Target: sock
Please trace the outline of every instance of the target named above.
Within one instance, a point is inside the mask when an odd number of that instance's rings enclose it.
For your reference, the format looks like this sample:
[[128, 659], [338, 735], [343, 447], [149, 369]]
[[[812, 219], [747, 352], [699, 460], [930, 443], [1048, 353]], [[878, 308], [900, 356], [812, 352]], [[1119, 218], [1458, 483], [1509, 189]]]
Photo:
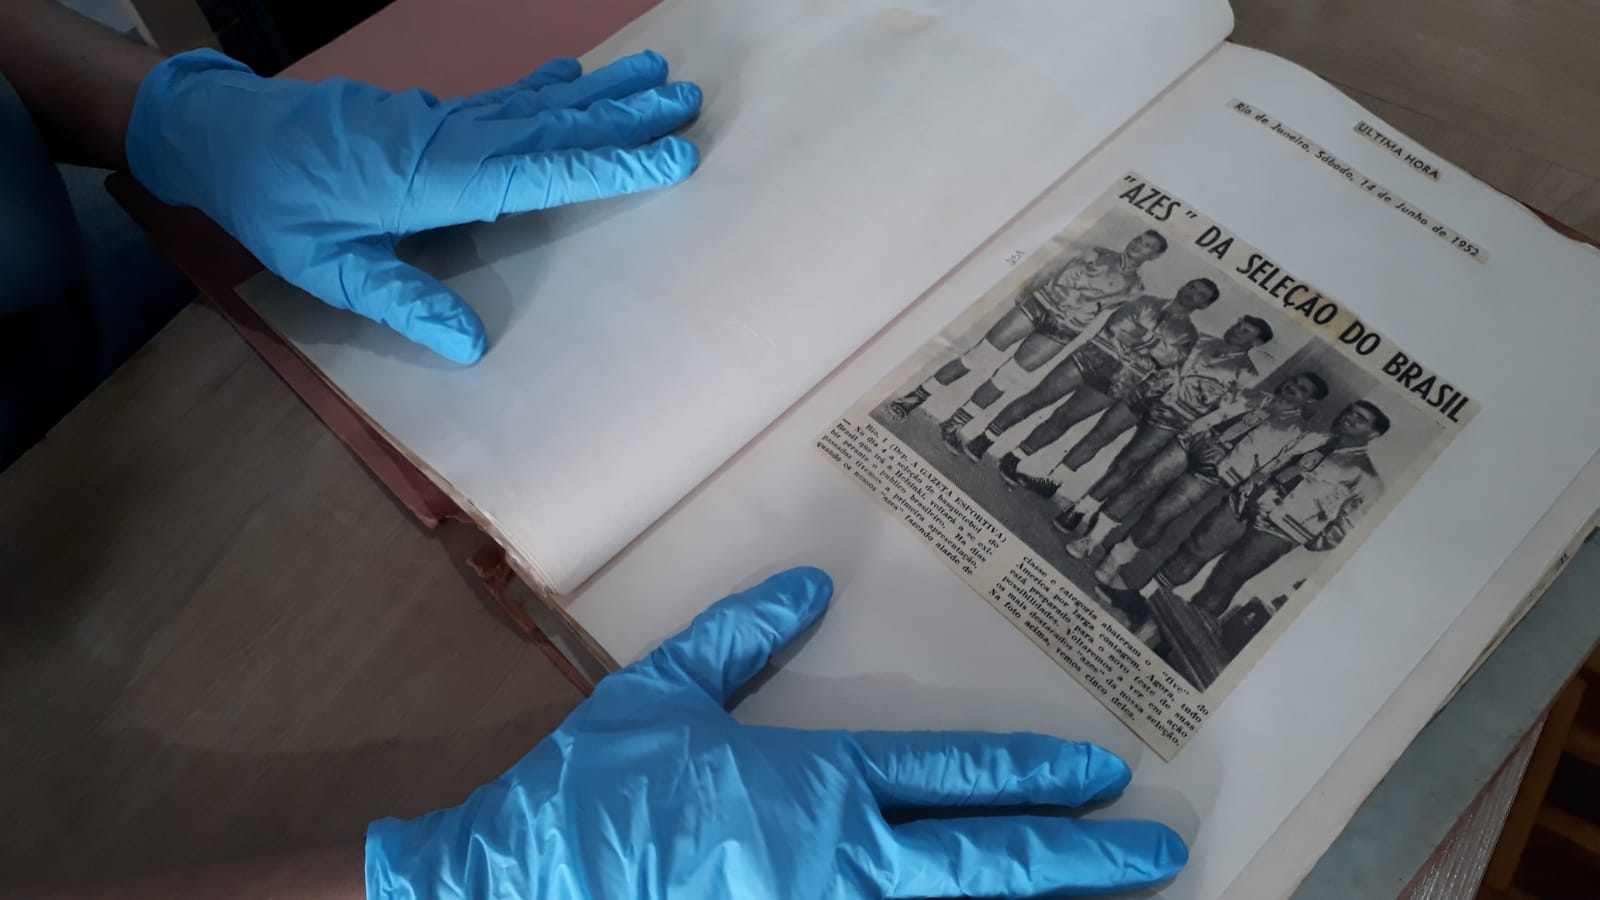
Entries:
[[1093, 572], [1093, 578], [1102, 585], [1108, 585], [1116, 577], [1119, 565], [1109, 552]]
[[1077, 502], [1076, 508], [1084, 517], [1086, 521], [1095, 515], [1101, 508], [1103, 501], [1090, 495]]
[[1110, 535], [1121, 523], [1108, 515], [1102, 514], [1095, 523], [1088, 536], [1098, 544], [1106, 540]]
[[1173, 587], [1166, 583], [1165, 577], [1159, 574], [1146, 583], [1138, 592], [1146, 599], [1153, 599], [1160, 588], [1164, 587], [1171, 591]]
[[986, 340], [983, 340], [960, 357], [963, 366], [971, 373], [977, 373], [987, 377], [995, 372], [1006, 361], [1008, 352], [990, 343]]
[[1141, 548], [1133, 541], [1131, 537], [1127, 537], [1117, 543], [1109, 549], [1105, 562], [1107, 566], [1111, 567], [1110, 571], [1115, 572], [1136, 558]]
[[972, 419], [974, 414], [965, 406], [959, 409], [947, 420], [946, 426], [954, 430], [959, 430], [967, 425]]
[[900, 399], [918, 405], [927, 400], [930, 395], [930, 389], [925, 385], [920, 385], [907, 395]]

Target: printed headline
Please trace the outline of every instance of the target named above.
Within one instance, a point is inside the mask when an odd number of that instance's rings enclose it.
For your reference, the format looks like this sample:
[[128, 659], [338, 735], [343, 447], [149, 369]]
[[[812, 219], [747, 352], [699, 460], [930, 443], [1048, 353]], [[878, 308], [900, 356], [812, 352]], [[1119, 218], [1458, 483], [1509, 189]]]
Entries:
[[[1264, 298], [1304, 317], [1307, 322], [1359, 356], [1383, 359], [1381, 370], [1401, 388], [1412, 393], [1455, 423], [1471, 399], [1455, 386], [1443, 380], [1401, 351], [1388, 349], [1382, 336], [1314, 287], [1294, 276], [1266, 255], [1255, 250], [1207, 219], [1206, 227], [1194, 240], [1195, 247], [1221, 261], [1233, 272], [1253, 285]], [[1118, 198], [1156, 222], [1167, 222], [1180, 215], [1193, 220], [1201, 217], [1175, 198], [1135, 175], [1123, 176], [1127, 185]]]

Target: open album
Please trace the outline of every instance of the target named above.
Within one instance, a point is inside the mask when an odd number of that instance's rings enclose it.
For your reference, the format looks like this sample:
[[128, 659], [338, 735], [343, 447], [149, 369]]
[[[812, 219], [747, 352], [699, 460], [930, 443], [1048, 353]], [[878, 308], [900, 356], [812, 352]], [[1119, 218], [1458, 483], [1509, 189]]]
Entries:
[[605, 659], [626, 663], [681, 627], [710, 601], [795, 563], [820, 564], [837, 579], [834, 610], [734, 711], [742, 720], [808, 727], [1034, 730], [1106, 745], [1135, 767], [1134, 786], [1101, 816], [1159, 818], [1191, 841], [1192, 864], [1160, 897], [1287, 896], [1404, 746], [1518, 616], [1600, 508], [1600, 408], [1591, 402], [1600, 258], [1293, 64], [1226, 43], [1232, 16], [1222, 0], [904, 0], [667, 0], [590, 52], [587, 65], [650, 47], [706, 90], [704, 114], [687, 132], [704, 150], [702, 170], [675, 189], [425, 235], [403, 251], [472, 302], [490, 329], [490, 352], [476, 367], [460, 368], [263, 275], [239, 291], [368, 420], [497, 537], [521, 572]]

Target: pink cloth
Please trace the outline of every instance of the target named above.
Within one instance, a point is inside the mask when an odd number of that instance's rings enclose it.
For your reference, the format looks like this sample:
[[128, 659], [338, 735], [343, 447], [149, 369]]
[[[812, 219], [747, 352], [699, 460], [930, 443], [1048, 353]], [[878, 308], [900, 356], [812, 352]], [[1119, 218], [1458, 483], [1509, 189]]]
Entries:
[[290, 67], [284, 74], [313, 81], [341, 75], [395, 90], [420, 87], [445, 97], [484, 90], [514, 81], [553, 57], [582, 55], [656, 4], [651, 0], [399, 0], [349, 32]]

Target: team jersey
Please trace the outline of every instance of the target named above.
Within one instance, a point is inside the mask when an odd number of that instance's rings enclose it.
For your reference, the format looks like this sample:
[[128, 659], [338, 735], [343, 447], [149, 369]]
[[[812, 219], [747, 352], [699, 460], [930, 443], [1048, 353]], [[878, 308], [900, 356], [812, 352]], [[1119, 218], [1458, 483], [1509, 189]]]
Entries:
[[1214, 466], [1194, 470], [1201, 476], [1231, 486], [1237, 486], [1259, 473], [1273, 471], [1280, 462], [1326, 443], [1327, 436], [1307, 429], [1310, 408], [1275, 409], [1272, 405], [1273, 393], [1244, 388], [1236, 392], [1211, 412], [1195, 420], [1179, 438], [1180, 446], [1193, 450], [1207, 442], [1226, 451]]
[[1246, 349], [1241, 349], [1219, 338], [1207, 335], [1199, 337], [1193, 349], [1178, 370], [1173, 384], [1153, 407], [1150, 413], [1153, 423], [1175, 430], [1180, 430], [1215, 409], [1223, 399], [1256, 380], [1259, 374]]
[[1082, 251], [1034, 276], [1018, 294], [1016, 302], [1031, 318], [1040, 332], [1067, 342], [1080, 334], [1101, 313], [1125, 302], [1143, 288], [1137, 265], [1130, 264], [1123, 252], [1096, 247]]
[[1288, 460], [1265, 480], [1264, 488], [1255, 499], [1257, 511], [1252, 522], [1253, 526], [1301, 543], [1311, 550], [1329, 550], [1339, 544], [1370, 505], [1381, 497], [1385, 487], [1372, 462], [1365, 446], [1329, 449], [1321, 447], [1304, 452]]

